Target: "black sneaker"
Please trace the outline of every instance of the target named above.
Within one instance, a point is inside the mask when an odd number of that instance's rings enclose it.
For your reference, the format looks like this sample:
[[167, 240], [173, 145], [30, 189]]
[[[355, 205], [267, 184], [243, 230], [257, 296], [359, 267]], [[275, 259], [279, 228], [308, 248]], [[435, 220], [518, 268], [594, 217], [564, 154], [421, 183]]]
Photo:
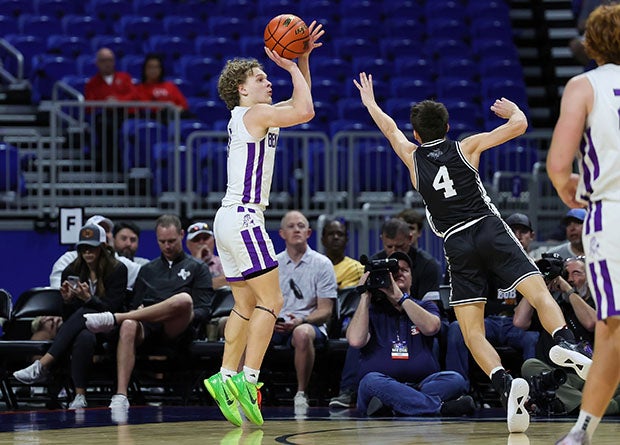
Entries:
[[354, 393], [351, 391], [343, 391], [336, 397], [330, 398], [329, 407], [332, 408], [350, 408], [355, 406], [355, 402]]
[[550, 359], [556, 364], [563, 367], [568, 367], [574, 369], [578, 376], [585, 380], [586, 380], [592, 361], [592, 350], [587, 342], [571, 343], [565, 340], [560, 340], [557, 344], [550, 349], [549, 354]]
[[473, 414], [475, 410], [475, 405], [474, 401], [472, 397], [468, 395], [462, 395], [457, 399], [443, 402], [440, 409], [440, 414], [443, 416], [465, 416]]
[[529, 426], [530, 418], [529, 414], [525, 406], [529, 393], [529, 385], [525, 379], [521, 378], [513, 379], [507, 372], [504, 376], [503, 389], [500, 394], [500, 399], [502, 404], [507, 411], [507, 426], [510, 433], [518, 433], [525, 432]]

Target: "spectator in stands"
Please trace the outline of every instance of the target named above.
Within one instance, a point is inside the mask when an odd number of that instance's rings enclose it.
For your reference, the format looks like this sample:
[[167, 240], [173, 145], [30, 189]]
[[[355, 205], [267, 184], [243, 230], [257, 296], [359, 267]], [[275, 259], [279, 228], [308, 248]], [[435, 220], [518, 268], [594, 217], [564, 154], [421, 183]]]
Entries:
[[[78, 250], [72, 250], [65, 253], [57, 259], [53, 266], [50, 276], [50, 287], [58, 289], [61, 285], [61, 274], [66, 267], [78, 257]], [[100, 226], [104, 229], [106, 236], [106, 243], [110, 246], [114, 246], [114, 239], [113, 235], [114, 225], [110, 219], [100, 215], [94, 215], [87, 220], [85, 225], [96, 224]], [[128, 274], [127, 281], [127, 290], [132, 290], [139, 270], [141, 266], [127, 258], [116, 253], [115, 258], [126, 266]]]
[[[130, 73], [115, 71], [115, 54], [110, 48], [102, 48], [97, 51], [96, 62], [98, 73], [89, 79], [85, 86], [85, 100], [90, 101], [105, 101], [114, 102], [133, 101], [137, 100], [137, 94]], [[118, 157], [118, 132], [129, 110], [115, 107], [96, 107], [103, 111], [95, 113], [95, 129], [96, 137], [95, 146], [90, 149], [95, 151], [96, 168], [108, 171], [121, 172], [121, 161]]]
[[29, 366], [14, 373], [15, 378], [24, 383], [31, 384], [46, 380], [51, 365], [68, 353], [71, 357], [70, 364], [76, 395], [68, 407], [72, 409], [85, 408], [87, 404], [85, 396], [89, 370], [92, 364], [96, 339], [95, 334], [86, 329], [84, 317], [85, 314], [124, 310], [125, 298], [127, 286], [127, 268], [115, 258], [112, 250], [106, 243], [106, 236], [102, 227], [95, 224], [87, 224], [81, 228], [77, 245], [79, 256], [62, 272], [62, 285], [60, 289], [64, 304], [63, 322], [48, 352]]
[[313, 367], [316, 347], [324, 346], [327, 341], [327, 328], [326, 323], [330, 320], [337, 296], [337, 284], [333, 266], [328, 258], [310, 248], [307, 241], [311, 234], [311, 229], [305, 216], [300, 211], [288, 211], [282, 219], [279, 234], [285, 241], [286, 249], [277, 255], [280, 287], [284, 297], [284, 304], [276, 322], [272, 339], [273, 345], [286, 345], [294, 349], [294, 360], [297, 377], [297, 392], [294, 397], [294, 405], [296, 409], [303, 410], [309, 406], [306, 391]]
[[[136, 87], [138, 99], [142, 101], [153, 102], [168, 102], [174, 104], [181, 112], [181, 117], [187, 117], [188, 103], [186, 98], [177, 86], [172, 82], [165, 79], [165, 72], [162, 57], [156, 54], [147, 54], [142, 67], [142, 74], [141, 81]], [[160, 115], [163, 120], [168, 122], [168, 111], [164, 109]]]
[[[371, 259], [385, 259], [397, 251], [407, 254], [411, 260], [412, 268], [410, 295], [417, 300], [421, 300], [426, 296], [438, 295], [441, 272], [439, 264], [430, 254], [412, 245], [412, 237], [410, 227], [403, 219], [392, 218], [384, 222], [381, 231], [381, 237], [383, 244], [383, 250], [373, 255]], [[330, 408], [345, 408], [354, 406], [360, 377], [359, 370], [359, 351], [354, 348], [348, 347], [341, 377], [339, 395], [331, 399], [329, 404]]]
[[192, 256], [197, 259], [204, 262], [209, 268], [212, 278], [214, 290], [228, 285], [221, 263], [220, 258], [214, 254], [215, 244], [214, 235], [207, 222], [197, 222], [192, 224], [188, 228], [186, 238], [186, 246]]
[[425, 217], [424, 213], [412, 208], [407, 208], [398, 213], [395, 217], [404, 221], [408, 224], [410, 229], [411, 243], [412, 247], [418, 248], [418, 241], [422, 234], [422, 229], [423, 231]]
[[[594, 330], [596, 322], [596, 314], [595, 303], [588, 288], [585, 259], [581, 257], [565, 259], [563, 273], [549, 282], [548, 286], [563, 312], [568, 324], [574, 332], [577, 339], [588, 344], [590, 348], [594, 345]], [[572, 370], [566, 370], [567, 381], [556, 389], [555, 394], [562, 404], [553, 403], [552, 388], [546, 387], [550, 393], [541, 392], [544, 389], [531, 384], [530, 396], [535, 406], [535, 412], [545, 416], [552, 414], [558, 415], [568, 413], [572, 413], [580, 407], [582, 392], [585, 381]], [[524, 362], [521, 368], [521, 372], [524, 377], [530, 380], [544, 372], [552, 371], [559, 368], [549, 358], [549, 350], [554, 344], [550, 336], [542, 329], [533, 309], [526, 300], [522, 300], [517, 309], [517, 316], [514, 322], [521, 327], [535, 329], [541, 332], [539, 341], [536, 347], [536, 356]], [[620, 414], [620, 391], [616, 391], [615, 395], [607, 409], [606, 414]]]
[[112, 232], [113, 236], [114, 248], [118, 255], [127, 258], [141, 266], [148, 263], [150, 260], [140, 257], [135, 256], [139, 246], [140, 230], [138, 226], [135, 223], [127, 221], [121, 221], [114, 225]]
[[127, 312], [110, 311], [97, 314], [86, 314], [86, 326], [93, 332], [108, 332], [119, 327], [119, 337], [117, 351], [117, 390], [109, 406], [116, 418], [123, 418], [129, 408], [128, 391], [129, 380], [135, 364], [137, 347], [145, 344], [164, 345], [171, 345], [176, 349], [183, 349], [193, 340], [195, 329], [204, 332], [204, 324], [209, 320], [213, 295], [211, 277], [207, 265], [184, 253], [182, 243], [184, 233], [179, 218], [174, 215], [162, 215], [157, 219], [155, 229], [158, 243], [162, 253], [160, 257], [153, 260], [141, 268], [135, 285], [133, 299]]
[[360, 278], [363, 273], [364, 267], [359, 261], [345, 255], [345, 252], [348, 241], [348, 230], [346, 222], [340, 219], [328, 218], [325, 222], [322, 232], [321, 241], [325, 249], [325, 255], [329, 258], [333, 265], [336, 276], [338, 289], [356, 286]]
[[[433, 351], [433, 337], [440, 329], [439, 309], [432, 301], [425, 302], [411, 298], [408, 291], [411, 287], [412, 263], [408, 255], [398, 250], [388, 257], [398, 259], [398, 271], [390, 274], [392, 285], [386, 289], [374, 289], [363, 292], [357, 309], [347, 331], [347, 339], [351, 347], [360, 349], [359, 373], [362, 377], [359, 385], [357, 406], [358, 410], [370, 416], [383, 414], [412, 416], [441, 414], [446, 415], [461, 415], [474, 413], [474, 402], [470, 395], [465, 395], [467, 388], [466, 380], [456, 372], [441, 371]], [[366, 272], [359, 284], [363, 286], [370, 272]]]
[[567, 241], [564, 243], [548, 249], [548, 253], [557, 253], [563, 258], [568, 258], [580, 256], [585, 256], [582, 238], [582, 231], [584, 219], [586, 214], [586, 210], [582, 208], [573, 208], [575, 209], [570, 209], [562, 220], [562, 223], [565, 227], [566, 237]]
[[[484, 308], [485, 313], [484, 322], [486, 339], [495, 347], [500, 346], [510, 346], [520, 352], [524, 361], [535, 356], [535, 346], [539, 336], [539, 332], [520, 328], [513, 324], [514, 312], [520, 297], [515, 289], [505, 290], [499, 289], [491, 277], [489, 281], [488, 293], [495, 298], [487, 298], [487, 303]], [[458, 372], [469, 382], [470, 378], [469, 368], [470, 358], [470, 353], [467, 348], [458, 321], [453, 321], [448, 328], [447, 341], [447, 348], [445, 357], [446, 369]], [[514, 213], [505, 220], [526, 252], [533, 237], [533, 232], [529, 218], [521, 213]]]

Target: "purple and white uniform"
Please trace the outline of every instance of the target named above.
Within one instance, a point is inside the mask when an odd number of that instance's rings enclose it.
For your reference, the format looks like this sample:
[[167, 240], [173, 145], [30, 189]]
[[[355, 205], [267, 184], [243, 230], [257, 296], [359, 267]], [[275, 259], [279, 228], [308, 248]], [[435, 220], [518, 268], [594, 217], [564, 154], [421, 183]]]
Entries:
[[221, 206], [214, 219], [214, 234], [217, 241], [217, 247], [227, 281], [243, 281], [247, 276], [278, 265], [273, 245], [265, 228], [264, 211], [267, 206], [271, 187], [279, 128], [271, 127], [263, 138], [256, 138], [250, 135], [243, 122], [243, 116], [250, 108], [237, 106], [232, 110], [228, 128], [227, 190]]
[[597, 314], [599, 319], [605, 319], [612, 316], [620, 316], [620, 237], [617, 232], [620, 224], [620, 65], [607, 64], [585, 73], [593, 88], [594, 95], [593, 106], [587, 118], [584, 139], [579, 152], [580, 181], [577, 190], [577, 199], [587, 204], [587, 215], [583, 225], [583, 243], [586, 255], [588, 278], [590, 289], [597, 302]]

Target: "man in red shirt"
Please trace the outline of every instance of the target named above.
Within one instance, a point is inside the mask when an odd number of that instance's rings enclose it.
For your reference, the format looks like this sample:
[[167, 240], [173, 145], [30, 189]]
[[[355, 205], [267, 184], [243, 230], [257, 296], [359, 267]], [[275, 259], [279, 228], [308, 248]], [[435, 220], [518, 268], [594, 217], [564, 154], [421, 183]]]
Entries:
[[[130, 73], [115, 71], [115, 57], [113, 51], [108, 48], [100, 48], [96, 55], [96, 65], [99, 72], [90, 79], [85, 86], [85, 100], [90, 101], [130, 101], [137, 100], [137, 94]], [[94, 124], [96, 131], [96, 139], [90, 148], [95, 151], [94, 156], [98, 170], [111, 171], [119, 171], [121, 167], [120, 154], [117, 149], [119, 140], [118, 133], [128, 110], [114, 107], [100, 106], [93, 108], [97, 110], [94, 116]]]

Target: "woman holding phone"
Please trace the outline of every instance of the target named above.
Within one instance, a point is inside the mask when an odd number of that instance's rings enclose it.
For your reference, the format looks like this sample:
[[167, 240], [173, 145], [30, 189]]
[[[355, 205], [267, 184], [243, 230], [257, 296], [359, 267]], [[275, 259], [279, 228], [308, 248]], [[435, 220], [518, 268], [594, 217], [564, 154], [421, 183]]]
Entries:
[[62, 273], [60, 292], [64, 301], [63, 322], [48, 352], [29, 366], [12, 374], [16, 379], [25, 384], [37, 383], [45, 380], [53, 363], [68, 353], [71, 357], [71, 373], [76, 395], [68, 409], [86, 408], [87, 404], [85, 396], [88, 373], [93, 359], [96, 336], [85, 327], [84, 313], [111, 311], [118, 312], [124, 310], [127, 282], [127, 269], [124, 264], [116, 260], [112, 251], [106, 244], [106, 233], [99, 225], [85, 225], [80, 230], [77, 246], [78, 256]]

